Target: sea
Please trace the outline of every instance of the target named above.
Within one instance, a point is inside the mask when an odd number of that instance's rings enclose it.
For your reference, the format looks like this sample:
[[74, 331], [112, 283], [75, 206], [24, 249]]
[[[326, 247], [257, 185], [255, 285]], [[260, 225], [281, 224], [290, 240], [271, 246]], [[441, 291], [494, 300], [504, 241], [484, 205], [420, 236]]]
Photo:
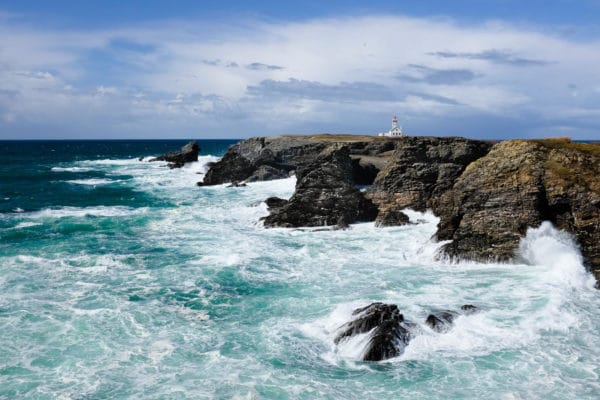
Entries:
[[[600, 296], [572, 237], [547, 223], [528, 230], [512, 263], [451, 262], [435, 256], [441, 244], [432, 240], [438, 220], [432, 213], [407, 212], [413, 225], [377, 229], [373, 223], [353, 224], [348, 230], [265, 229], [259, 219], [269, 214], [263, 201], [270, 196], [291, 197], [296, 178], [252, 183], [245, 187], [196, 187], [207, 169], [207, 163], [217, 161], [234, 141], [200, 140], [200, 160], [171, 171], [164, 162], [148, 162], [150, 157], [181, 148], [187, 141], [0, 141], [0, 399], [361, 399], [600, 399]], [[381, 362], [360, 361], [368, 334], [334, 345], [333, 340], [339, 327], [351, 318], [352, 309], [374, 302], [396, 303], [406, 319], [421, 324], [422, 331], [399, 357]], [[462, 304], [476, 305], [480, 312], [458, 317], [449, 333], [436, 333], [423, 324], [429, 312], [437, 310], [458, 310]]]

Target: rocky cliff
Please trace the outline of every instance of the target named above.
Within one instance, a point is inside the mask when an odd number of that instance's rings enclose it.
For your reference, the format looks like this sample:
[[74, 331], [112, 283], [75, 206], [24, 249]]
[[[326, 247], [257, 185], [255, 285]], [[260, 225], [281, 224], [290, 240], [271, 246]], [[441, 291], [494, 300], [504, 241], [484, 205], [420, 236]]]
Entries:
[[[264, 225], [290, 227], [332, 225], [343, 225], [358, 221], [370, 221], [376, 218], [377, 226], [400, 225], [408, 220], [401, 210], [408, 207], [418, 210], [432, 209], [440, 218], [437, 239], [451, 241], [442, 248], [448, 256], [482, 260], [492, 259], [505, 260], [513, 258], [519, 242], [528, 227], [536, 227], [546, 220], [573, 234], [579, 244], [587, 266], [600, 278], [600, 145], [573, 143], [567, 139], [555, 140], [517, 140], [495, 143], [459, 138], [416, 137], [393, 138], [341, 135], [314, 135], [249, 139], [231, 147], [222, 160], [211, 167], [202, 184], [216, 184], [235, 181], [267, 180], [287, 176], [293, 171], [297, 174], [296, 190], [290, 201], [274, 201]], [[357, 185], [371, 185], [366, 192], [357, 189]]]
[[470, 163], [487, 154], [493, 144], [486, 142], [461, 138], [444, 137], [404, 137], [396, 140], [395, 150], [386, 165], [377, 175], [367, 194], [379, 207], [380, 211], [378, 222], [384, 222], [388, 217], [405, 208], [410, 208], [420, 211], [437, 208], [441, 195], [452, 188], [455, 181]]
[[[345, 144], [356, 159], [356, 173], [360, 173], [360, 157], [378, 155], [386, 151], [394, 149], [394, 142], [386, 139], [368, 136], [342, 135], [308, 135], [306, 136], [285, 136], [252, 138], [240, 142], [230, 147], [222, 159], [209, 169], [201, 185], [213, 185], [237, 181], [252, 181], [276, 179], [286, 177], [298, 169], [312, 164], [324, 149], [333, 144]], [[373, 167], [367, 163], [368, 167]]]
[[586, 263], [599, 279], [600, 277], [600, 146], [588, 144], [573, 143], [568, 140], [515, 140], [497, 143], [487, 155], [471, 163], [456, 181], [452, 188], [441, 196], [434, 209], [441, 219], [437, 234], [439, 240], [453, 240], [444, 247], [444, 251], [451, 256], [475, 259], [493, 259], [508, 260], [514, 256], [520, 239], [529, 227], [538, 227], [542, 221], [548, 220], [559, 228], [574, 234], [579, 244]]

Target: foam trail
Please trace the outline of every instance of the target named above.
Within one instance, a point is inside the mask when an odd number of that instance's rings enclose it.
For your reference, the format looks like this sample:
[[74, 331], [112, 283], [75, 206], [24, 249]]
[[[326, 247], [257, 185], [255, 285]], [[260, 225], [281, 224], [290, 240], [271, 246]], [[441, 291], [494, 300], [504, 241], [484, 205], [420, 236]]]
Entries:
[[53, 167], [52, 166], [51, 171], [58, 172], [88, 172], [93, 170], [91, 168], [81, 167]]
[[97, 179], [87, 179], [75, 180], [71, 180], [65, 181], [68, 183], [80, 185], [87, 185], [91, 186], [102, 185], [111, 184], [121, 182], [121, 180], [117, 180], [103, 179], [95, 178]]
[[147, 209], [141, 208], [136, 209], [123, 206], [98, 206], [96, 207], [71, 207], [49, 208], [38, 211], [22, 214], [23, 217], [35, 219], [46, 218], [82, 217], [89, 216], [112, 217], [128, 216], [138, 212], [143, 212]]

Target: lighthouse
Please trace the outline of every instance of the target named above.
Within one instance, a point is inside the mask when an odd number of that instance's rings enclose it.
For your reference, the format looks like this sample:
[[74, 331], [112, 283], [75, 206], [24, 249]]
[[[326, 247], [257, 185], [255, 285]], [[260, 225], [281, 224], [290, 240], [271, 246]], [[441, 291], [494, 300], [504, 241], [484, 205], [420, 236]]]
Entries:
[[387, 132], [378, 134], [380, 135], [378, 136], [396, 137], [400, 137], [404, 136], [403, 131], [402, 133], [402, 128], [398, 126], [398, 120], [396, 115], [394, 115], [392, 120], [392, 124], [391, 129]]

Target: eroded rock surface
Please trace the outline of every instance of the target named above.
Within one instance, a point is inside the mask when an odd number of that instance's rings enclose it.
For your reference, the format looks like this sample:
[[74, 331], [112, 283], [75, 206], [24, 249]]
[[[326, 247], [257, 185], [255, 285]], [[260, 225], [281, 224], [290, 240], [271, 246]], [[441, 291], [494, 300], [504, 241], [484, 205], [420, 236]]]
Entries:
[[298, 168], [297, 173], [296, 191], [287, 203], [280, 207], [273, 209], [270, 215], [263, 220], [266, 227], [309, 227], [338, 225], [342, 226], [359, 221], [374, 221], [378, 211], [376, 206], [369, 200], [365, 198], [364, 194], [354, 187], [352, 176], [352, 161], [349, 155], [349, 148], [334, 146], [323, 151], [310, 165]]
[[379, 206], [382, 211], [409, 208], [419, 211], [424, 211], [428, 208], [436, 209], [440, 196], [450, 189], [469, 163], [487, 154], [492, 145], [488, 142], [450, 137], [404, 137], [397, 140], [396, 149], [393, 153], [390, 160], [377, 176], [372, 186], [368, 191], [368, 196]]
[[391, 151], [395, 148], [395, 141], [388, 138], [383, 138], [367, 136], [341, 135], [306, 135], [304, 136], [283, 136], [251, 138], [240, 142], [230, 147], [222, 159], [211, 167], [204, 178], [203, 185], [213, 185], [227, 183], [235, 180], [240, 181], [259, 181], [284, 178], [297, 169], [304, 168], [313, 163], [323, 150], [333, 145], [346, 145], [356, 160], [356, 173], [368, 176], [372, 180], [379, 169], [376, 165], [379, 161], [361, 162], [362, 157], [375, 159], [383, 153]]
[[481, 260], [508, 260], [513, 258], [520, 240], [525, 234], [528, 227], [536, 227], [546, 220], [551, 222], [557, 227], [573, 234], [579, 244], [587, 266], [599, 279], [600, 275], [600, 145], [573, 143], [567, 140], [513, 140], [496, 144], [487, 155], [472, 163], [456, 181], [452, 189], [443, 194], [434, 209], [441, 219], [438, 227], [437, 238], [441, 240], [453, 240], [442, 249], [450, 256]]

